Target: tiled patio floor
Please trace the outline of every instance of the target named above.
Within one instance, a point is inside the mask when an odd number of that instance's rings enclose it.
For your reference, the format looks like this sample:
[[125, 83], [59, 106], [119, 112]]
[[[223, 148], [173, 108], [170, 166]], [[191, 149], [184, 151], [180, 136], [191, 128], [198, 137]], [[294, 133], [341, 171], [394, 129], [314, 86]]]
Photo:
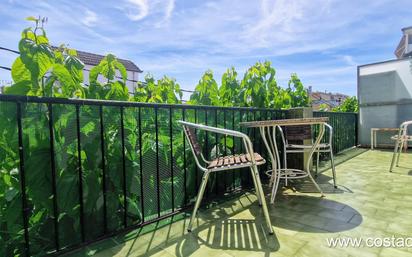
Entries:
[[337, 166], [338, 183], [339, 188], [335, 190], [331, 184], [330, 170], [319, 176], [318, 180], [326, 193], [326, 198], [320, 198], [319, 194], [302, 192], [304, 190], [314, 191], [309, 184], [299, 187], [299, 192], [294, 192], [290, 189], [285, 190], [270, 209], [275, 235], [271, 236], [267, 234], [262, 212], [254, 195], [249, 192], [234, 199], [207, 210], [201, 209], [197, 223], [192, 233], [186, 233], [185, 228], [189, 219], [184, 219], [143, 234], [144, 230], [153, 229], [152, 225], [124, 236], [104, 241], [75, 254], [77, 256], [93, 255], [100, 256], [268, 256], [412, 256], [412, 248], [369, 248], [365, 246], [360, 248], [328, 248], [326, 238], [335, 237], [392, 237], [412, 237], [412, 154], [401, 155], [400, 166], [392, 174], [388, 172], [391, 155], [390, 151], [368, 151]]

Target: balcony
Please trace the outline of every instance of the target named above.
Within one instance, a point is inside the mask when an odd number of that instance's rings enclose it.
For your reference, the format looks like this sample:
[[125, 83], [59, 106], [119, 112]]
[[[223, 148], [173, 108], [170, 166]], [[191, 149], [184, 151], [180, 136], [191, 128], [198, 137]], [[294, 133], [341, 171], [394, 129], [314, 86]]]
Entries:
[[354, 149], [337, 156], [341, 163], [337, 167], [339, 189], [333, 189], [330, 170], [326, 170], [317, 179], [326, 193], [326, 198], [320, 198], [308, 181], [284, 189], [275, 204], [270, 206], [270, 213], [275, 232], [274, 236], [268, 235], [260, 208], [253, 192], [242, 193], [226, 201], [205, 209], [201, 209], [192, 233], [186, 233], [189, 214], [182, 214], [138, 229], [127, 234], [100, 242], [68, 256], [83, 256], [87, 255], [104, 256], [205, 256], [335, 256], [412, 256], [411, 248], [366, 247], [365, 243], [360, 247], [329, 247], [326, 239], [337, 238], [379, 238], [376, 242], [386, 237], [405, 238], [411, 235], [412, 227], [412, 193], [410, 186], [412, 181], [411, 172], [412, 163], [410, 154], [401, 155], [400, 166], [391, 174], [388, 170], [392, 153], [388, 151], [367, 151], [363, 149]]

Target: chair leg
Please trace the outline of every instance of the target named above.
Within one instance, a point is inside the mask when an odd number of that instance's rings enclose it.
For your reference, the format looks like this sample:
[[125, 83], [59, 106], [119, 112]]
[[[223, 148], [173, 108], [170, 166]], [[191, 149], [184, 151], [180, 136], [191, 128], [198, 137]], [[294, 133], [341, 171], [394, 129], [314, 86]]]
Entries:
[[250, 171], [251, 169], [251, 174], [253, 181], [256, 192], [256, 193], [258, 200], [260, 206], [262, 206], [262, 202], [261, 195], [258, 191], [259, 188], [258, 188], [256, 179], [254, 175], [253, 169], [251, 167]]
[[187, 231], [190, 232], [191, 232], [192, 226], [195, 219], [196, 214], [201, 202], [206, 186], [209, 176], [209, 172], [205, 172], [202, 178], [202, 182], [197, 197], [192, 215], [190, 221], [188, 225]]
[[318, 175], [318, 168], [319, 166], [320, 152], [318, 148], [317, 155], [317, 159], [315, 173], [315, 179]]
[[331, 165], [333, 176], [334, 189], [335, 188], [337, 188], [336, 179], [336, 174], [334, 160], [334, 156], [332, 147], [330, 147], [330, 155]]
[[252, 174], [255, 178], [256, 182], [256, 190], [257, 194], [260, 194], [260, 197], [263, 211], [266, 221], [268, 228], [269, 234], [271, 234], [271, 236], [274, 232], [273, 231], [267, 205], [266, 202], [262, 186], [259, 175], [258, 170], [256, 165], [251, 166]]
[[390, 167], [389, 172], [392, 172], [393, 168], [393, 166], [395, 163], [396, 156], [398, 151], [399, 144], [399, 140], [396, 140], [395, 146], [394, 148], [394, 152], [392, 158]]
[[[287, 153], [285, 149], [284, 156], [284, 168], [286, 171], [287, 167]], [[285, 186], [288, 186], [288, 182], [287, 175], [285, 175]]]
[[399, 150], [397, 154], [396, 167], [400, 166], [399, 165], [399, 162], [400, 156], [402, 152], [404, 145], [404, 141], [401, 141], [401, 146], [400, 144]]

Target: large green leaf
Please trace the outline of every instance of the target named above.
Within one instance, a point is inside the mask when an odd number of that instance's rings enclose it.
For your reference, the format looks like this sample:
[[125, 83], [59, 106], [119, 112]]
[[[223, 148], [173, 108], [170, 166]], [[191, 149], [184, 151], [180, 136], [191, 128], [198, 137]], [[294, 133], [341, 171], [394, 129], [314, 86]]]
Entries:
[[62, 87], [70, 87], [70, 89], [73, 85], [73, 81], [71, 76], [69, 72], [64, 65], [60, 64], [54, 64], [52, 68], [52, 74], [56, 76], [59, 82], [61, 83]]
[[40, 49], [40, 50], [34, 54], [34, 56], [33, 61], [38, 65], [39, 73], [39, 77], [42, 78], [52, 67], [54, 63], [54, 60], [52, 56], [50, 56], [50, 52], [48, 50], [41, 48]]
[[20, 57], [17, 57], [12, 66], [12, 69], [11, 74], [14, 82], [17, 83], [21, 81], [30, 81], [31, 79], [31, 75], [30, 70], [27, 69], [27, 68]]
[[16, 83], [9, 87], [5, 87], [4, 89], [4, 93], [6, 94], [15, 95], [27, 95], [28, 93], [31, 89], [31, 81], [27, 80], [23, 80]]
[[119, 71], [122, 77], [123, 82], [125, 83], [125, 82], [127, 78], [127, 73], [126, 69], [123, 64], [116, 60], [112, 63], [114, 63], [114, 65]]
[[97, 81], [98, 76], [101, 72], [102, 71], [102, 67], [99, 65], [94, 67], [90, 70], [89, 77], [89, 83], [91, 84]]
[[26, 20], [31, 21], [37, 22], [39, 19], [33, 16], [29, 16], [25, 18]]
[[115, 81], [117, 82], [112, 83], [110, 87], [110, 91], [107, 93], [106, 98], [106, 99], [115, 100], [124, 100], [124, 101], [128, 100], [129, 96], [128, 90], [126, 86], [122, 83], [119, 81]]

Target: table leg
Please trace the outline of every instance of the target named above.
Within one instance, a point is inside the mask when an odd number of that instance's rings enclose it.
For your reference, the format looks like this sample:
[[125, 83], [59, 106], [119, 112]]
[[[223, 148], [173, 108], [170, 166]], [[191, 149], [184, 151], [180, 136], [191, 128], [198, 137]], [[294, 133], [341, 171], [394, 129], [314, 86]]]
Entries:
[[[275, 149], [272, 148], [267, 139], [266, 134], [265, 127], [260, 127], [260, 133], [268, 152], [271, 160], [271, 168], [272, 172], [269, 185], [270, 187], [276, 180], [276, 176], [277, 164], [274, 154]], [[270, 127], [269, 127], [266, 129], [270, 132]], [[269, 133], [269, 137], [270, 137], [270, 133]], [[270, 138], [268, 139], [270, 140]]]
[[[273, 204], [275, 200], [276, 194], [279, 186], [281, 174], [280, 159], [276, 141], [276, 129], [281, 128], [277, 126], [274, 126], [272, 129], [272, 136], [270, 136], [270, 131], [268, 128], [269, 140], [270, 138], [271, 148], [272, 148], [274, 152], [274, 156], [277, 162], [277, 165], [278, 169], [276, 169], [276, 178], [273, 185], [271, 195], [271, 204]], [[287, 168], [285, 167], [284, 169], [286, 170]]]
[[375, 130], [371, 129], [370, 136], [370, 145], [372, 151], [373, 149], [373, 135], [374, 131]]
[[322, 198], [324, 195], [321, 189], [314, 179], [313, 178], [311, 174], [310, 167], [311, 161], [312, 163], [312, 158], [314, 153], [318, 147], [324, 134], [325, 126], [323, 122], [321, 125], [320, 123], [320, 127], [318, 136], [310, 151], [308, 159], [305, 167], [304, 168], [308, 175], [310, 179], [311, 179], [315, 186], [321, 194]]

